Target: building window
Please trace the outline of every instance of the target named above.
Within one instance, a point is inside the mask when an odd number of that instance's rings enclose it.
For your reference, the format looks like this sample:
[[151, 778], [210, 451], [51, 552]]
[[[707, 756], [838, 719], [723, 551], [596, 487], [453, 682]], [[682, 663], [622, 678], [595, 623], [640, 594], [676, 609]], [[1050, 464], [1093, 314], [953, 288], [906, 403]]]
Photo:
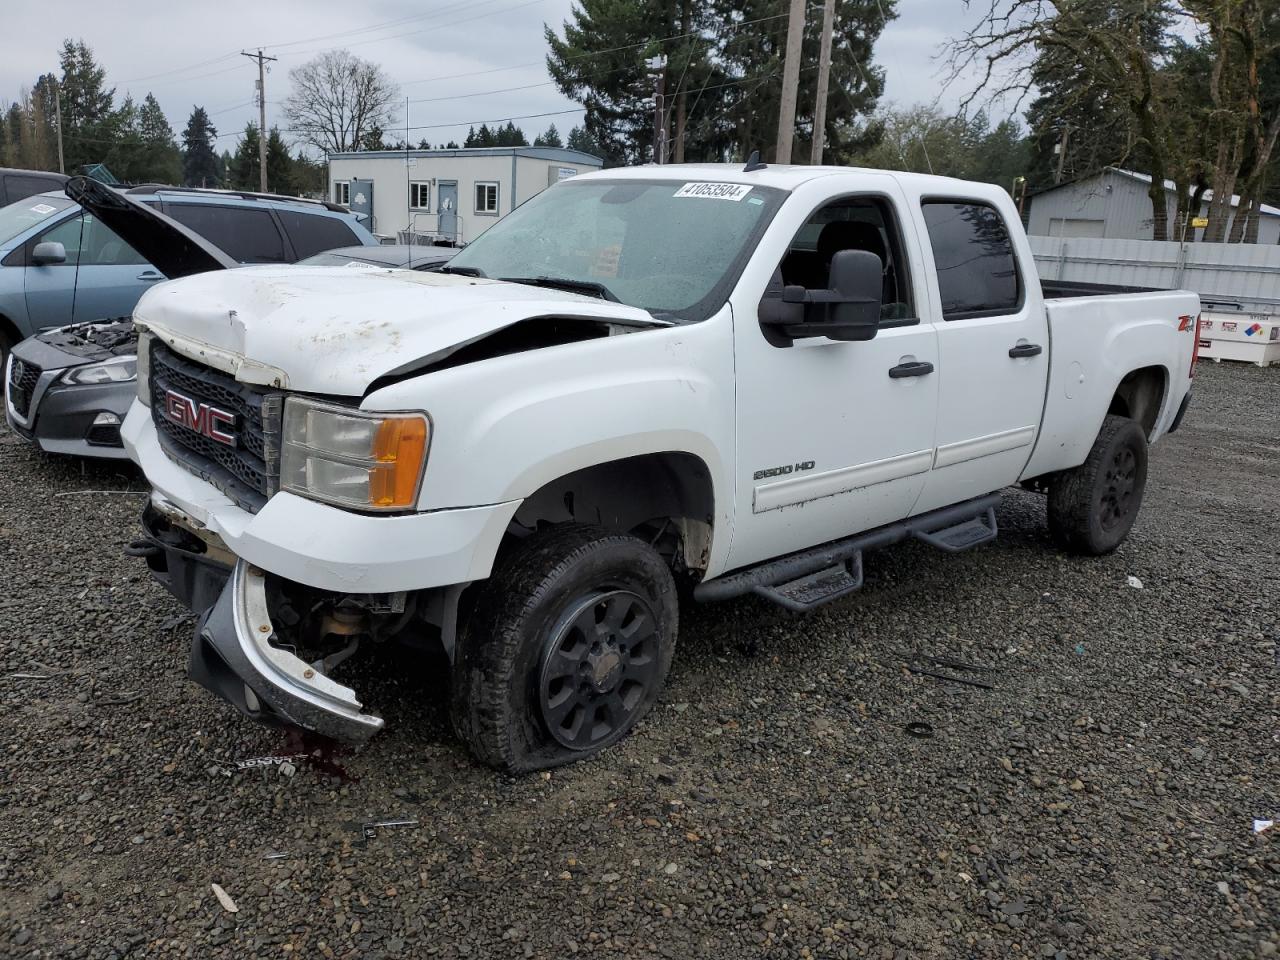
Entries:
[[430, 181], [426, 182], [413, 182], [409, 183], [410, 195], [409, 205], [411, 209], [427, 211], [430, 206]]
[[495, 182], [478, 182], [475, 186], [475, 213], [482, 215], [497, 215], [498, 209], [499, 184]]
[[349, 205], [350, 199], [350, 183], [347, 181], [335, 181], [334, 185], [333, 198], [334, 202], [343, 205]]

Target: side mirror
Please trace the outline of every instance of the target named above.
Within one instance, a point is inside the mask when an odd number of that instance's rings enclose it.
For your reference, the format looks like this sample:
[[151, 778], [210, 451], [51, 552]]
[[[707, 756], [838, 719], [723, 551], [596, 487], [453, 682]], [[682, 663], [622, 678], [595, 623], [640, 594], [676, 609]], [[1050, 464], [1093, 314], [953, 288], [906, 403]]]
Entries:
[[842, 250], [835, 254], [831, 263], [829, 280], [830, 290], [812, 290], [799, 286], [782, 286], [780, 274], [776, 273], [761, 303], [759, 318], [767, 340], [776, 346], [790, 346], [793, 340], [810, 337], [823, 337], [838, 341], [865, 341], [875, 338], [879, 326], [883, 285], [883, 263], [876, 254], [859, 250]]
[[64, 245], [60, 242], [45, 241], [35, 245], [31, 258], [33, 264], [39, 266], [66, 263], [67, 255]]

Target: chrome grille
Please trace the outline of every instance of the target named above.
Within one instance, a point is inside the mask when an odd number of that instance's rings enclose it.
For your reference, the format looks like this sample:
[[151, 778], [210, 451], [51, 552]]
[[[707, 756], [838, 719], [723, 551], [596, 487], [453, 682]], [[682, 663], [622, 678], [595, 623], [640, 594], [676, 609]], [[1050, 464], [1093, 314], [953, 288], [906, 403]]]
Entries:
[[[152, 419], [164, 447], [171, 457], [221, 490], [244, 509], [256, 512], [274, 491], [278, 478], [276, 455], [282, 397], [253, 389], [237, 382], [232, 376], [186, 359], [158, 343], [152, 343], [150, 384]], [[199, 404], [206, 404], [234, 415], [234, 445], [224, 444], [165, 416], [166, 392], [171, 390]]]

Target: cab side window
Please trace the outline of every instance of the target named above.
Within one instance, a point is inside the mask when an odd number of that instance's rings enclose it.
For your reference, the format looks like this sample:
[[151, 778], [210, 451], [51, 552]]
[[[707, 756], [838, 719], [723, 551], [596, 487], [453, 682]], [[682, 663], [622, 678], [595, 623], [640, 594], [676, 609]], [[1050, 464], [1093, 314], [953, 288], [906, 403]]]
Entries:
[[874, 196], [840, 199], [820, 208], [799, 230], [780, 266], [783, 285], [798, 285], [810, 289], [828, 289], [831, 259], [840, 250], [859, 250], [876, 254], [882, 265], [881, 325], [903, 325], [918, 322], [910, 287], [907, 265], [893, 208], [886, 200]]
[[944, 320], [951, 321], [973, 317], [1015, 314], [1021, 308], [1023, 291], [1010, 235], [999, 213], [990, 205], [971, 201], [927, 200], [921, 205], [934, 257]]

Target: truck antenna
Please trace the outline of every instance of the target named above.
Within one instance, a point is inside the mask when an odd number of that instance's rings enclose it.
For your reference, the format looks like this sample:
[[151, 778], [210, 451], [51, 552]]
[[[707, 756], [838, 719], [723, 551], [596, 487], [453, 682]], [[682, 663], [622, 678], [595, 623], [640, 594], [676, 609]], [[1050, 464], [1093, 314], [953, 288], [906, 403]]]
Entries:
[[767, 164], [760, 160], [759, 150], [754, 150], [750, 155], [743, 172], [752, 172], [758, 170], [767, 168]]

